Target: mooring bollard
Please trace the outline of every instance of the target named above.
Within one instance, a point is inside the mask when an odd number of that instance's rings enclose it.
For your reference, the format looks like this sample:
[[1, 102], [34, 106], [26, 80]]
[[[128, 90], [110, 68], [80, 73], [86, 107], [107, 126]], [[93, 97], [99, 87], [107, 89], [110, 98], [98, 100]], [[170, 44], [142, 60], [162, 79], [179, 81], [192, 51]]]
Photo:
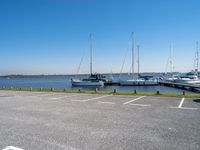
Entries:
[[136, 92], [138, 91], [134, 90], [134, 94], [138, 93]]
[[116, 93], [116, 89], [115, 88], [113, 92]]
[[156, 94], [160, 94], [159, 90], [157, 90]]
[[185, 91], [183, 91], [183, 95], [185, 95]]

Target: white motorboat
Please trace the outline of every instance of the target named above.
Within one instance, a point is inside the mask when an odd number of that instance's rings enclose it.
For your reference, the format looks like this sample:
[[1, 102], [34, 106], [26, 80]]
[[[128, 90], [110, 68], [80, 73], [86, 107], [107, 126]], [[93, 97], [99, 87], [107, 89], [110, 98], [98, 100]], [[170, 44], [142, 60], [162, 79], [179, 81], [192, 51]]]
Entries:
[[72, 86], [104, 86], [104, 84], [103, 79], [105, 77], [99, 74], [93, 74], [92, 71], [92, 37], [91, 33], [89, 37], [90, 39], [90, 74], [89, 78], [83, 79], [71, 79], [71, 82]]
[[190, 72], [183, 75], [181, 75], [176, 79], [173, 81], [177, 83], [181, 83], [196, 84], [200, 84], [200, 79], [198, 77], [197, 73], [193, 72]]

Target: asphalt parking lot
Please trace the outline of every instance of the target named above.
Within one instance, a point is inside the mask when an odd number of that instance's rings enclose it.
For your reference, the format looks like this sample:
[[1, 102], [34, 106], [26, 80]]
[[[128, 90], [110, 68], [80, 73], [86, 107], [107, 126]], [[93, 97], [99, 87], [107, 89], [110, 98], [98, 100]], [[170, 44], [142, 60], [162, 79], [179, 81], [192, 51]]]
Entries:
[[75, 150], [83, 149], [86, 150], [109, 150], [113, 149], [118, 150], [191, 150], [200, 150], [200, 99], [175, 98], [143, 96], [125, 96], [103, 95], [80, 94], [74, 93], [59, 93], [37, 92], [22, 92], [0, 91], [0, 150]]

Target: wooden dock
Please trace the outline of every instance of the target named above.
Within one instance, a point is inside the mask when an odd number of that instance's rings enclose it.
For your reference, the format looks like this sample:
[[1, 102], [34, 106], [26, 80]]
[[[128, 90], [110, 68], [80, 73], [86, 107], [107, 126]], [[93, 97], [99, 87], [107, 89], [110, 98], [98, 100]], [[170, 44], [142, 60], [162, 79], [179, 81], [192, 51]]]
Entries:
[[172, 82], [166, 81], [159, 81], [160, 86], [161, 85], [173, 87], [178, 88], [185, 89], [197, 92], [200, 92], [200, 85], [196, 84], [181, 83]]

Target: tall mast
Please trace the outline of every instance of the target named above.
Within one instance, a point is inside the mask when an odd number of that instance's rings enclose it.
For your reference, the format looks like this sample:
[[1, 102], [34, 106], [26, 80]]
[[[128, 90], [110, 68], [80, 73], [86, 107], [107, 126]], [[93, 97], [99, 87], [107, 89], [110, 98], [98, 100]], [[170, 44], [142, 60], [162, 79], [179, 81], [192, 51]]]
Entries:
[[140, 70], [139, 65], [140, 62], [139, 57], [139, 51], [140, 47], [141, 46], [137, 45], [138, 55], [138, 79], [139, 77], [139, 70], [140, 72], [139, 68]]
[[134, 78], [134, 32], [131, 33], [132, 47], [132, 78]]
[[90, 48], [90, 74], [92, 74], [92, 36], [91, 32], [89, 36]]
[[174, 70], [172, 69], [174, 69], [173, 62], [173, 45], [171, 43], [170, 48], [170, 71], [172, 74]]
[[198, 40], [196, 43], [196, 64], [197, 62], [196, 66], [197, 64], [196, 69], [197, 75], [198, 73], [199, 69], [198, 71], [199, 67], [199, 57], [198, 44]]

